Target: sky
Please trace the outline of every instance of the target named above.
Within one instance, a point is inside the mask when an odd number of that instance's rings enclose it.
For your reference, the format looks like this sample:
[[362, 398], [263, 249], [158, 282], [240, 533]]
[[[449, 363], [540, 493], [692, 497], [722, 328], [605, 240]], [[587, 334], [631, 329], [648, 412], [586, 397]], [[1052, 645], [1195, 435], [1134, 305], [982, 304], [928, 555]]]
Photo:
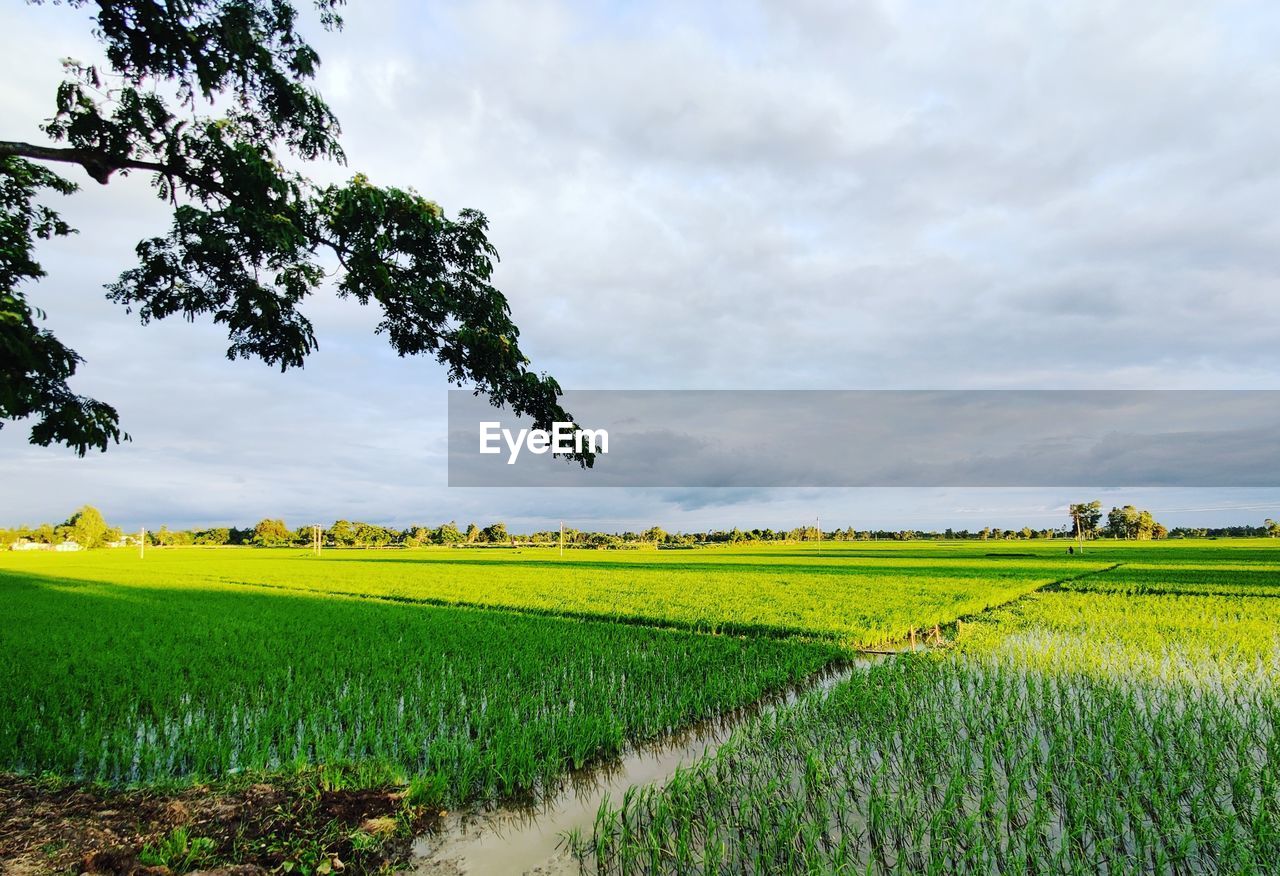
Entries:
[[[310, 168], [319, 181], [366, 173], [375, 183], [416, 188], [449, 211], [481, 209], [502, 259], [496, 274], [533, 363], [571, 389], [1280, 389], [1280, 122], [1280, 10], [1268, 3], [1204, 2], [1030, 4], [1010, 2], [561, 3], [522, 2], [361, 2], [346, 9], [343, 32], [307, 31], [323, 61], [317, 85], [341, 120], [348, 165]], [[321, 346], [300, 371], [225, 359], [226, 337], [210, 324], [171, 320], [146, 326], [104, 297], [103, 285], [131, 265], [134, 243], [167, 228], [167, 212], [140, 175], [101, 186], [84, 177], [81, 192], [56, 205], [80, 234], [39, 247], [48, 277], [26, 291], [53, 331], [86, 359], [72, 388], [115, 405], [132, 442], [80, 459], [66, 449], [29, 447], [23, 422], [0, 429], [0, 526], [61, 520], [87, 502], [122, 526], [248, 525], [267, 515], [298, 525], [344, 518], [394, 524], [505, 520], [516, 531], [567, 523], [597, 529], [795, 526], [819, 516], [832, 527], [1060, 526], [1069, 500], [1151, 507], [1168, 526], [1252, 522], [1280, 515], [1280, 489], [935, 489], [612, 489], [448, 488], [445, 369], [429, 359], [399, 359], [374, 331], [376, 313], [323, 291], [308, 306]], [[86, 9], [19, 5], [0, 34], [0, 138], [43, 142], [37, 124], [51, 114], [62, 57], [97, 60]]]

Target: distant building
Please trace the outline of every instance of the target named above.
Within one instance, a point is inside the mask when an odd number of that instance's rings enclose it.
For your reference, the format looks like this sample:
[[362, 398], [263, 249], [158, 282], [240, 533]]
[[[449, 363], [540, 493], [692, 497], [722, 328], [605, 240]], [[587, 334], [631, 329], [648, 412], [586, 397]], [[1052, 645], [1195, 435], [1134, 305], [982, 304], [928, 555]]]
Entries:
[[69, 540], [56, 545], [53, 549], [59, 552], [79, 551], [81, 547], [75, 540]]
[[20, 551], [43, 550], [50, 550], [51, 546], [45, 543], [33, 541], [29, 539], [23, 538], [11, 545], [11, 550]]

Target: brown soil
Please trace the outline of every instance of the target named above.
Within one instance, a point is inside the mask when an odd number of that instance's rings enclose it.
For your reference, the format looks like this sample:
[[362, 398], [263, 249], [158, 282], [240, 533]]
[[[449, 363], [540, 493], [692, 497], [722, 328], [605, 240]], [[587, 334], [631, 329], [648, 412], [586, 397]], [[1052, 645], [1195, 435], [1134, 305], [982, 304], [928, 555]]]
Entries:
[[[295, 874], [317, 872], [356, 874], [386, 870], [408, 857], [412, 835], [436, 815], [404, 806], [401, 794], [391, 789], [325, 790], [307, 776], [234, 786], [196, 786], [175, 791], [116, 790], [0, 773], [0, 874], [92, 873], [161, 876], [174, 872], [216, 870], [229, 876], [250, 876], [268, 871]], [[180, 828], [200, 851], [193, 856], [169, 855], [163, 864], [156, 861], [157, 849]]]

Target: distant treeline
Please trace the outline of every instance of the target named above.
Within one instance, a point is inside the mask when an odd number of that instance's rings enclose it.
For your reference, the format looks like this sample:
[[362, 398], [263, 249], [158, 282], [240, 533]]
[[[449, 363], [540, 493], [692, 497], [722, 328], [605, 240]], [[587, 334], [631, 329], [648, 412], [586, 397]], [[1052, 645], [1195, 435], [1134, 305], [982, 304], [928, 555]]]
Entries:
[[[1099, 502], [1073, 504], [1071, 522], [1058, 529], [1024, 527], [1017, 529], [1000, 528], [927, 530], [860, 530], [850, 527], [819, 531], [816, 525], [789, 529], [739, 529], [684, 532], [668, 532], [657, 526], [638, 532], [609, 533], [566, 528], [562, 536], [565, 547], [597, 549], [682, 548], [727, 544], [883, 541], [997, 540], [1006, 541], [1082, 537], [1089, 538], [1146, 539], [1280, 536], [1280, 525], [1269, 518], [1260, 526], [1166, 529], [1147, 512], [1128, 506], [1112, 509], [1103, 520]], [[501, 521], [482, 527], [472, 522], [461, 528], [454, 520], [437, 526], [415, 525], [400, 529], [359, 521], [339, 520], [322, 529], [321, 538], [325, 547], [381, 548], [385, 547], [557, 545], [562, 537], [559, 529], [512, 534]], [[156, 546], [201, 546], [243, 545], [269, 547], [308, 546], [314, 542], [311, 524], [292, 529], [281, 519], [265, 519], [247, 528], [170, 529], [166, 526], [146, 530], [146, 544]], [[109, 526], [95, 507], [85, 505], [63, 523], [0, 530], [0, 547], [57, 546], [71, 541], [82, 548], [136, 545], [140, 535]]]

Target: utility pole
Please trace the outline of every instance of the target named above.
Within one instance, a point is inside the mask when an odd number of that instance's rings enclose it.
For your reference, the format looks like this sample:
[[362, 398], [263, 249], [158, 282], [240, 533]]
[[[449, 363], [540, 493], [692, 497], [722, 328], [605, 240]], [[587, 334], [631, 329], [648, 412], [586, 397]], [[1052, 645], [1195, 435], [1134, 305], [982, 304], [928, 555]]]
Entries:
[[822, 533], [820, 521], [820, 517], [815, 516], [815, 520], [817, 529], [817, 553], [820, 558], [821, 555], [821, 549]]
[[559, 555], [563, 558], [564, 542], [564, 523], [562, 520], [560, 524], [559, 547]]
[[145, 553], [145, 548], [146, 532], [145, 527], [141, 527], [139, 535], [139, 558], [143, 560]]

